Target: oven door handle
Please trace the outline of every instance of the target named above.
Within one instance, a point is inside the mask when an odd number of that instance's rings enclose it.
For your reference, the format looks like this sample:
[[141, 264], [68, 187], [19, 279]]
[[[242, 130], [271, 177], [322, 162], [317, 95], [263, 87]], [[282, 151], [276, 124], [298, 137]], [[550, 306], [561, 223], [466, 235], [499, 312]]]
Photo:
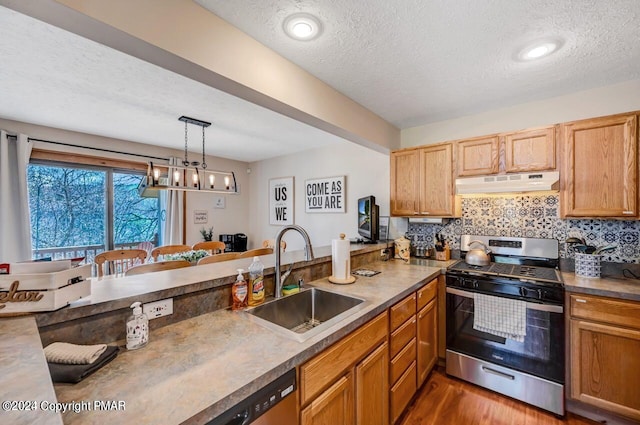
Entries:
[[[555, 313], [563, 313], [564, 311], [563, 306], [526, 302], [526, 308], [528, 309], [548, 312]], [[447, 287], [446, 292], [451, 294], [469, 298], [473, 298], [474, 296], [472, 292], [462, 290], [455, 288]]]

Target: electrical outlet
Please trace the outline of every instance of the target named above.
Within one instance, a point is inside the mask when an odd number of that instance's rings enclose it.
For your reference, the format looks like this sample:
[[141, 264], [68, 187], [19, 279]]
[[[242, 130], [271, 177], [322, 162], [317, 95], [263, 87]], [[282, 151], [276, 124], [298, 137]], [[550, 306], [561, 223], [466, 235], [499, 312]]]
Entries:
[[143, 304], [143, 313], [146, 314], [149, 319], [153, 319], [173, 314], [173, 298], [167, 298], [169, 299], [160, 300], [155, 302], [147, 303]]

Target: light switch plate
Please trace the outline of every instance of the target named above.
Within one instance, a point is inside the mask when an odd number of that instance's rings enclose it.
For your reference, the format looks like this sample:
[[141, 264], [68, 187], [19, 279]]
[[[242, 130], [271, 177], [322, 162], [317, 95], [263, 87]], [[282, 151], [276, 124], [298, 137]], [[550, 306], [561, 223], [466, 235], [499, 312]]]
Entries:
[[225, 209], [226, 207], [226, 198], [222, 196], [215, 196], [214, 199], [214, 208], [219, 209]]

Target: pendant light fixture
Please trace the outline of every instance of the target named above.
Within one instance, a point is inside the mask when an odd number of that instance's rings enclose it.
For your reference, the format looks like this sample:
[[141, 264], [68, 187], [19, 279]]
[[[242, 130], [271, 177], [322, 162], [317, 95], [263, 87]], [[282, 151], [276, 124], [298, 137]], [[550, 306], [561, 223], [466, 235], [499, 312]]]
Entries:
[[[159, 165], [149, 161], [146, 175], [139, 184], [138, 190], [141, 197], [158, 197], [158, 190], [174, 190], [237, 194], [237, 183], [233, 172], [214, 170], [208, 170], [205, 156], [205, 128], [209, 127], [212, 123], [184, 116], [180, 116], [179, 121], [184, 122], [184, 134], [184, 158], [181, 165]], [[188, 160], [188, 124], [200, 126], [202, 130], [202, 162]]]

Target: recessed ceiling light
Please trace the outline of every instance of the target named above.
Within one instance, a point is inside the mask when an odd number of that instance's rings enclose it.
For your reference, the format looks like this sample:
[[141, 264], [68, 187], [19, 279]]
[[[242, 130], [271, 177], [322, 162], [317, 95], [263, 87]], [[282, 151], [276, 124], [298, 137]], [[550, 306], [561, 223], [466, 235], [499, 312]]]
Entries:
[[320, 35], [322, 28], [321, 22], [315, 16], [305, 13], [296, 13], [286, 18], [283, 24], [283, 28], [286, 34], [290, 37], [297, 40], [308, 41], [313, 39]]
[[526, 61], [538, 59], [549, 55], [558, 49], [560, 43], [556, 41], [545, 41], [531, 45], [524, 49], [517, 55], [520, 60]]

